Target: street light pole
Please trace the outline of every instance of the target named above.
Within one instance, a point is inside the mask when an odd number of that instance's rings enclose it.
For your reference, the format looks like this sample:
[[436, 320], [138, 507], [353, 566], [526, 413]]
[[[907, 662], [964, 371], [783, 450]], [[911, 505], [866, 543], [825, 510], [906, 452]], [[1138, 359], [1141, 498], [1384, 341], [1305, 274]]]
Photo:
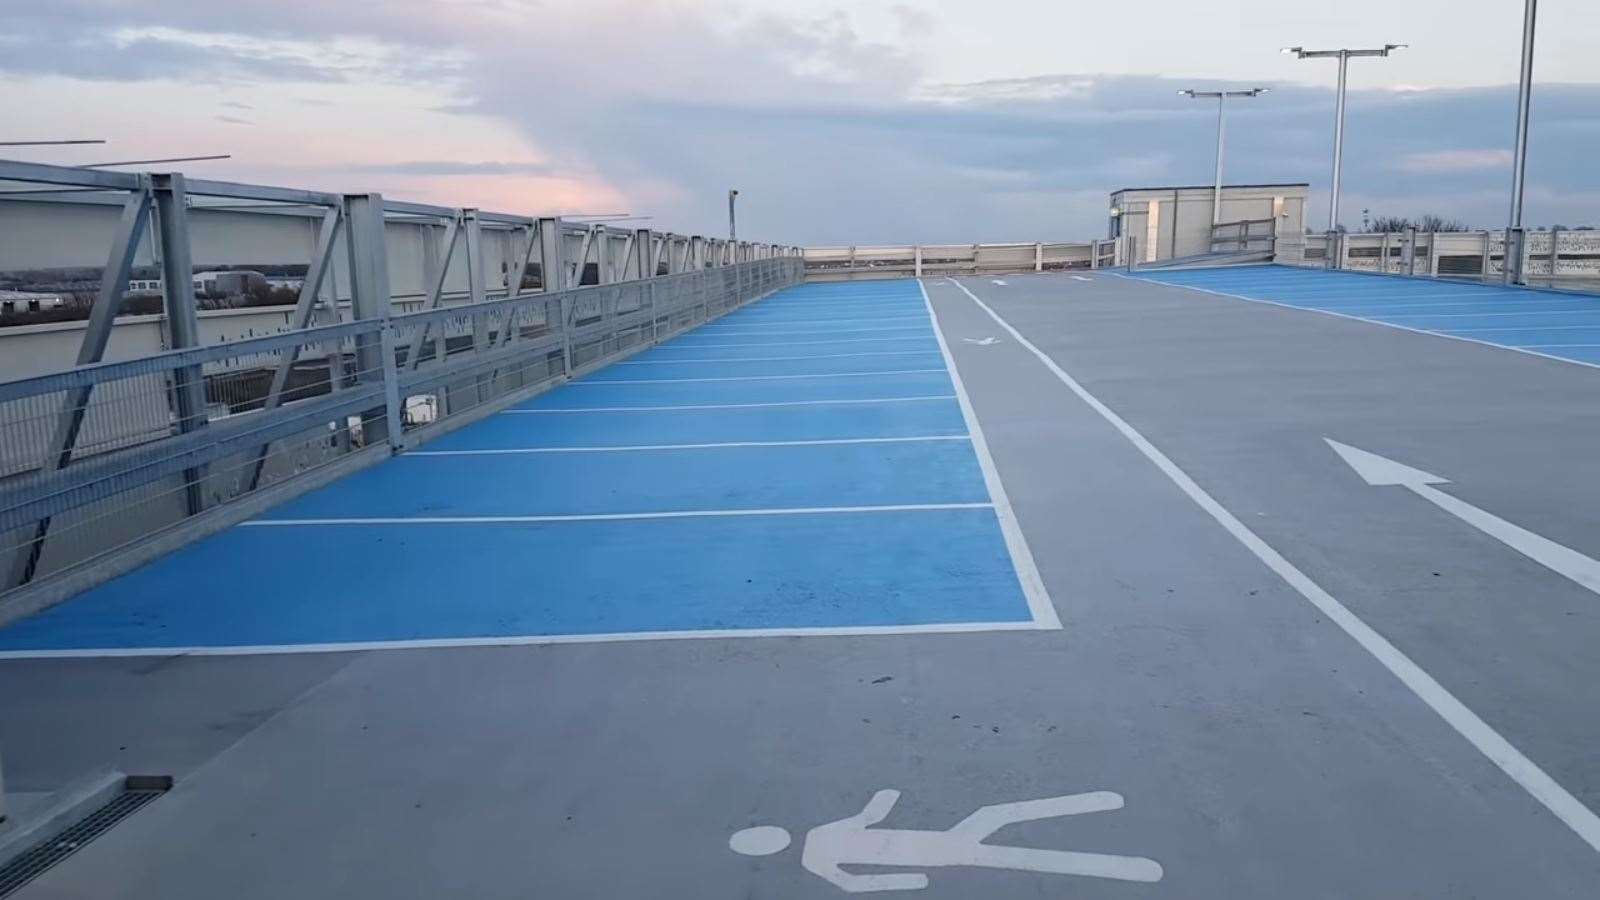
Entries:
[[[1513, 172], [1512, 200], [1506, 237], [1503, 273], [1505, 280], [1517, 283], [1524, 283], [1522, 237], [1526, 162], [1530, 113], [1535, 28], [1537, 0], [1525, 0], [1521, 62]], [[1513, 265], [1513, 252], [1516, 258]]]
[[1218, 102], [1218, 110], [1213, 210], [1213, 225], [1220, 223], [1220, 209], [1223, 185], [1223, 166], [1225, 142], [1225, 102], [1228, 97], [1255, 97], [1268, 92], [1270, 88], [1253, 88], [1248, 90], [1228, 91], [1211, 91], [1179, 90], [1178, 94], [1195, 99], [1203, 99], [1215, 98]]
[[728, 191], [728, 206], [730, 243], [736, 243], [735, 200], [739, 193], [735, 188]]
[[1339, 62], [1336, 105], [1335, 129], [1328, 232], [1337, 232], [1342, 170], [1342, 148], [1344, 133], [1348, 61], [1354, 57], [1386, 57], [1398, 50], [1408, 49], [1408, 44], [1386, 44], [1382, 48], [1370, 49], [1348, 49], [1308, 51], [1302, 47], [1283, 48], [1282, 53], [1295, 55], [1298, 59], [1317, 58], [1336, 58]]

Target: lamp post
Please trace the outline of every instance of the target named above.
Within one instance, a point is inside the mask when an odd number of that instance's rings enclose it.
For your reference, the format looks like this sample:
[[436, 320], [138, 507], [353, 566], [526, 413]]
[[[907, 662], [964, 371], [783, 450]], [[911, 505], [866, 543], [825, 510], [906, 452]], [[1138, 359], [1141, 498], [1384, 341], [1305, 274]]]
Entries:
[[1218, 103], [1215, 178], [1213, 208], [1213, 225], [1220, 223], [1220, 207], [1223, 185], [1223, 168], [1225, 133], [1225, 101], [1231, 97], [1254, 97], [1269, 92], [1269, 88], [1259, 87], [1245, 90], [1225, 91], [1211, 91], [1179, 90], [1179, 94], [1194, 99], [1217, 99]]
[[[1524, 283], [1523, 261], [1526, 255], [1523, 250], [1523, 218], [1525, 175], [1531, 96], [1535, 28], [1537, 0], [1525, 0], [1520, 76], [1513, 171], [1512, 199], [1506, 236], [1503, 275], [1506, 282]], [[1552, 259], [1556, 251], [1552, 242]]]
[[1354, 57], [1386, 57], [1399, 50], [1407, 49], [1409, 44], [1386, 44], [1380, 49], [1347, 49], [1309, 51], [1302, 47], [1283, 48], [1281, 52], [1294, 55], [1299, 59], [1318, 58], [1334, 58], [1339, 61], [1332, 177], [1330, 195], [1329, 232], [1337, 232], [1342, 164], [1342, 150], [1345, 112], [1348, 60]]
[[736, 242], [736, 234], [735, 201], [740, 191], [731, 188], [728, 192], [729, 229], [730, 242]]

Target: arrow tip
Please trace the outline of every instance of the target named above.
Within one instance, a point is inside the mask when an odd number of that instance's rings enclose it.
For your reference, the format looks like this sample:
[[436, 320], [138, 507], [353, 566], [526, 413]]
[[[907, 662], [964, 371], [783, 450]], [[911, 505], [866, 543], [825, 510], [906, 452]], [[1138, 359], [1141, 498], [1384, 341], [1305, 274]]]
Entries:
[[1371, 486], [1411, 486], [1433, 484], [1448, 484], [1449, 480], [1418, 469], [1410, 467], [1373, 453], [1326, 438], [1327, 444]]

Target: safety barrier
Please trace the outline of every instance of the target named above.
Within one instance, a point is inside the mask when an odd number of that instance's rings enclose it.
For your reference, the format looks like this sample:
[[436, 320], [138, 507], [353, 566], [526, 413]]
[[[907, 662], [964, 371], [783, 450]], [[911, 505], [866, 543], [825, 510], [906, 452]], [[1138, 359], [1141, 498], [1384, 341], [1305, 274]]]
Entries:
[[[1406, 275], [1467, 278], [1499, 282], [1508, 280], [1547, 285], [1592, 288], [1600, 283], [1600, 231], [1556, 228], [1510, 234], [1512, 251], [1508, 254], [1506, 230], [1435, 232], [1412, 229], [1402, 232], [1305, 235], [1301, 246], [1279, 254], [1278, 261], [1303, 266]], [[1512, 260], [1512, 272], [1507, 272], [1506, 259]]]
[[[0, 173], [125, 192], [75, 367], [0, 383], [0, 622], [37, 610], [183, 544], [252, 516], [265, 508], [676, 334], [803, 278], [803, 261], [786, 247], [718, 244], [704, 238], [633, 232], [609, 253], [590, 249], [619, 235], [582, 226], [575, 247], [567, 223], [387, 201], [375, 194], [332, 195], [143, 175], [3, 164]], [[208, 344], [200, 340], [191, 281], [190, 195], [238, 197], [318, 226], [288, 328], [278, 333]], [[133, 260], [152, 243], [164, 278], [162, 326], [170, 350], [104, 361]], [[395, 302], [393, 249], [419, 221], [440, 240], [421, 293], [404, 306]], [[495, 298], [486, 284], [482, 227], [490, 221], [507, 233], [513, 254]], [[338, 245], [349, 263], [338, 286], [328, 275]], [[581, 286], [586, 261], [599, 258], [601, 283]], [[444, 288], [450, 274], [459, 274], [465, 289], [452, 305]]]
[[1113, 239], [1080, 242], [991, 243], [985, 244], [821, 247], [804, 248], [807, 281], [826, 281], [956, 275], [999, 274], [1079, 268], [1102, 268], [1120, 264], [1119, 243]]

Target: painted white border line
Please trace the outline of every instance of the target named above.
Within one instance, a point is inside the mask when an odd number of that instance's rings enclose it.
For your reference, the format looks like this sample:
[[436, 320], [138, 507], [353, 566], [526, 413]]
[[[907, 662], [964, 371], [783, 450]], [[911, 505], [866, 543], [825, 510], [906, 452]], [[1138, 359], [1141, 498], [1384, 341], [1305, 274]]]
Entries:
[[1007, 495], [978, 420], [922, 280], [917, 279], [918, 284], [960, 406], [1005, 542], [1025, 598], [1035, 622], [1042, 629], [1061, 629], [1062, 624]]
[[902, 337], [878, 338], [849, 338], [836, 340], [788, 341], [765, 342], [761, 341], [718, 344], [700, 344], [676, 345], [676, 339], [657, 346], [656, 350], [672, 349], [697, 351], [712, 348], [802, 346], [854, 343], [874, 343], [920, 341], [927, 341], [929, 337], [917, 335], [910, 335]]
[[942, 511], [993, 508], [991, 503], [972, 502], [964, 503], [871, 505], [866, 506], [735, 509], [553, 515], [421, 517], [386, 517], [295, 519], [255, 519], [240, 523], [234, 527], [287, 527], [470, 524], [521, 524], [731, 517], [766, 517], [773, 516]]
[[657, 641], [754, 638], [884, 636], [1029, 631], [1041, 630], [1037, 623], [1028, 620], [1011, 622], [944, 623], [912, 625], [727, 629], [461, 638], [424, 639], [306, 644], [165, 647], [0, 651], [0, 660], [122, 657], [243, 656], [395, 650], [500, 647]]
[[933, 369], [894, 370], [874, 372], [851, 372], [796, 375], [762, 375], [709, 377], [674, 379], [647, 379], [627, 380], [619, 379], [597, 380], [582, 380], [567, 382], [569, 386], [587, 385], [681, 383], [703, 382], [789, 380], [819, 378], [852, 377], [873, 377], [889, 375], [923, 374], [944, 373], [946, 369]]
[[1418, 665], [1262, 539], [1209, 494], [1148, 439], [1085, 388], [960, 282], [948, 279], [1044, 365], [1078, 397], [1100, 415], [1179, 488], [1256, 557], [1348, 635], [1469, 742], [1594, 849], [1600, 852], [1600, 818], [1521, 752]]
[[621, 445], [480, 449], [412, 451], [402, 455], [405, 457], [429, 457], [507, 455], [554, 453], [621, 452], [733, 448], [744, 448], [933, 442], [969, 440], [969, 436], [962, 434], [941, 435], [823, 439], [776, 441], [753, 441], [642, 445]]
[[766, 326], [752, 325], [742, 326], [739, 332], [713, 332], [705, 330], [710, 326], [701, 325], [674, 339], [680, 341], [685, 337], [696, 335], [715, 338], [747, 336], [760, 334], [789, 335], [867, 334], [911, 331], [924, 333], [927, 329], [927, 323], [883, 328], [813, 329], [786, 331], [771, 330]]
[[891, 351], [768, 357], [689, 358], [675, 358], [640, 360], [625, 360], [613, 365], [661, 365], [679, 363], [759, 362], [791, 361], [875, 357], [887, 357], [937, 355], [937, 349], [923, 350]]
[[815, 324], [856, 324], [895, 321], [926, 321], [920, 309], [912, 314], [873, 315], [863, 316], [827, 316], [823, 317], [775, 315], [770, 314], [758, 316], [742, 316], [721, 321], [712, 327], [734, 327], [738, 322], [755, 323], [800, 325]]
[[[695, 410], [758, 408], [824, 405], [842, 405], [875, 404], [954, 400], [957, 395], [951, 394], [899, 397], [842, 399], [715, 404], [696, 404], [651, 406], [507, 409], [500, 414], [547, 414]], [[410, 451], [414, 454], [420, 451]]]
[[[1189, 290], [1252, 303], [1259, 303], [1302, 312], [1326, 315], [1351, 321], [1356, 321], [1413, 333], [1457, 341], [1519, 353], [1559, 362], [1592, 368], [1600, 368], [1600, 364], [1581, 361], [1511, 345], [1468, 337], [1462, 335], [1397, 324], [1378, 319], [1299, 306], [1285, 302], [1255, 298], [1187, 285], [1176, 284], [1155, 279], [1111, 273], [1120, 278], [1182, 290]], [[1540, 311], [1530, 311], [1526, 313], [1487, 314], [1462, 314], [1467, 316], [1476, 315], [1537, 315]]]

